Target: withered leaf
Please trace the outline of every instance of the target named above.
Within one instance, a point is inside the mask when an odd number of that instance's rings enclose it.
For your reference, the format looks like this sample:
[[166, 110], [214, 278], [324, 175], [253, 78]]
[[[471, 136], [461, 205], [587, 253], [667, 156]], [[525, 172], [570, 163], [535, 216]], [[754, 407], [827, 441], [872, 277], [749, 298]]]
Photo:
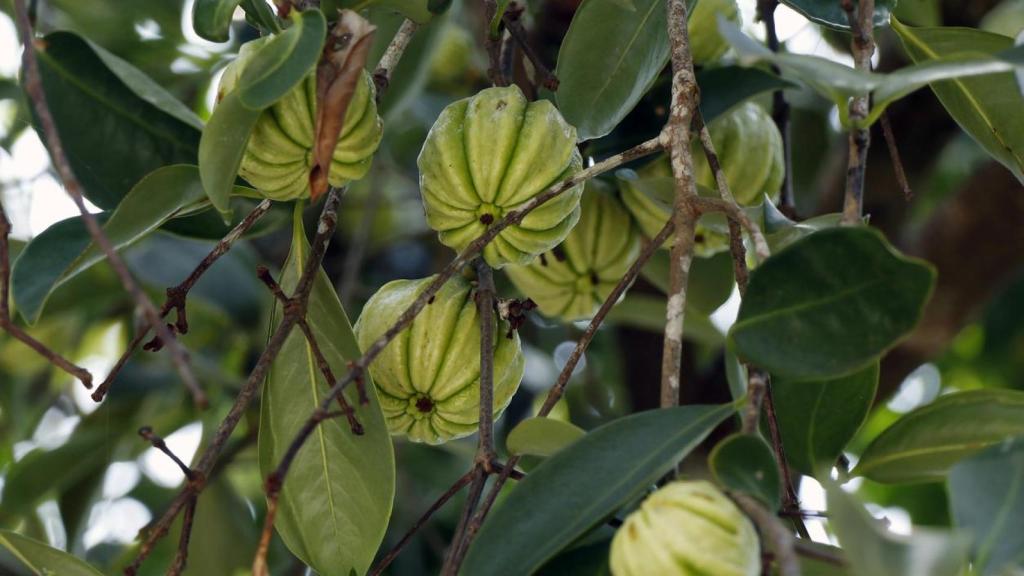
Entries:
[[367, 20], [352, 10], [341, 10], [339, 18], [330, 29], [317, 70], [317, 103], [316, 136], [314, 144], [314, 162], [309, 176], [311, 195], [313, 202], [328, 190], [328, 177], [332, 155], [342, 131], [347, 110], [362, 74], [376, 28]]

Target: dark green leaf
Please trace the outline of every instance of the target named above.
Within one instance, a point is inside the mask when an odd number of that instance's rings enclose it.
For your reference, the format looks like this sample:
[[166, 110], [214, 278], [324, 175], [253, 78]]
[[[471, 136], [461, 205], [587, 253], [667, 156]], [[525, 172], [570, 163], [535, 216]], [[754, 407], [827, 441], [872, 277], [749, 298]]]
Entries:
[[225, 96], [219, 103], [210, 118], [199, 144], [199, 171], [203, 188], [213, 205], [221, 214], [225, 222], [230, 221], [231, 212], [230, 197], [242, 159], [248, 139], [261, 112], [248, 109], [239, 100], [238, 91], [233, 91]]
[[917, 324], [923, 307], [930, 294], [935, 274], [930, 266], [921, 261], [902, 256], [889, 245], [880, 233], [868, 228], [843, 227], [823, 230], [799, 240], [770, 258], [752, 272], [748, 288], [728, 339], [740, 357], [783, 377], [798, 380], [834, 378], [860, 370], [873, 363]]
[[547, 459], [514, 488], [498, 509], [492, 512], [468, 551], [462, 573], [478, 576], [497, 574], [510, 576], [530, 574], [591, 528], [610, 516], [621, 506], [650, 486], [702, 441], [711, 431], [734, 411], [733, 405], [718, 406], [689, 406], [649, 411], [621, 418], [592, 431], [569, 447]]
[[[234, 219], [227, 225], [211, 205], [209, 209], [172, 219], [162, 226], [161, 230], [175, 235], [197, 239], [220, 240], [247, 216], [260, 203], [254, 199], [234, 196], [230, 200], [230, 209]], [[256, 238], [267, 234], [291, 222], [291, 205], [278, 202], [273, 204], [270, 210], [241, 237], [246, 238]]]
[[716, 481], [729, 490], [746, 493], [762, 501], [772, 511], [778, 510], [781, 504], [779, 469], [771, 447], [759, 436], [744, 434], [735, 434], [717, 443], [709, 456], [709, 465]]
[[903, 536], [894, 534], [885, 529], [880, 522], [872, 517], [857, 499], [837, 486], [828, 489], [828, 508], [830, 515], [830, 525], [838, 538], [851, 567], [851, 574], [878, 576], [959, 576], [966, 563], [966, 556], [969, 540], [966, 535], [931, 529], [916, 527], [912, 536]]
[[[631, 326], [656, 332], [663, 332], [666, 318], [666, 298], [640, 293], [630, 293], [608, 313], [607, 320], [613, 323]], [[711, 346], [720, 346], [724, 339], [723, 335], [710, 320], [708, 314], [700, 312], [687, 305], [684, 323], [684, 337]]]
[[702, 95], [700, 106], [705, 123], [709, 123], [735, 106], [752, 97], [765, 92], [794, 88], [796, 85], [760, 68], [750, 68], [730, 65], [700, 70], [696, 76]]
[[[691, 262], [690, 276], [687, 293], [687, 304], [707, 315], [719, 308], [731, 296], [734, 285], [732, 259], [729, 253], [723, 252], [707, 258], [697, 257]], [[644, 278], [666, 293], [669, 285], [669, 253], [665, 250], [658, 250], [650, 259], [641, 271]]]
[[[814, 22], [837, 30], [850, 31], [849, 21], [840, 1], [824, 0], [782, 0], [782, 3], [792, 8]], [[897, 4], [897, 0], [875, 0], [874, 26], [885, 26], [889, 21], [890, 14]]]
[[[1012, 73], [1004, 73], [930, 84], [931, 88], [954, 120], [991, 155], [1009, 169], [1024, 183], [1024, 116], [1020, 112], [1024, 107], [1024, 98]], [[893, 29], [897, 32], [908, 55], [916, 62], [934, 61], [965, 52], [995, 54], [1013, 47], [1013, 39], [1000, 35], [963, 27], [912, 28], [893, 20]]]
[[775, 377], [772, 384], [773, 398], [786, 457], [790, 465], [802, 474], [827, 479], [840, 454], [864, 422], [871, 408], [878, 382], [879, 364], [873, 364], [864, 370], [831, 380], [798, 382]]
[[[395, 465], [391, 439], [371, 381], [364, 383], [371, 403], [361, 406], [353, 386], [344, 393], [363, 428], [364, 435], [353, 434], [345, 418], [332, 418], [321, 423], [295, 458], [280, 497], [276, 527], [287, 546], [302, 561], [324, 576], [346, 576], [350, 570], [365, 574], [383, 538], [390, 517], [395, 487]], [[332, 384], [325, 381], [312, 358], [312, 351], [299, 329], [293, 329], [273, 364], [263, 392], [259, 444], [260, 470], [265, 476], [275, 469], [290, 443]], [[309, 323], [321, 349], [336, 378], [347, 373], [347, 362], [361, 355], [347, 317], [326, 274], [321, 269], [316, 277], [309, 301]], [[279, 280], [286, 294], [294, 291], [309, 252], [301, 220], [301, 209], [296, 209], [292, 249]], [[280, 305], [275, 312], [280, 321]]]
[[611, 0], [587, 0], [578, 8], [560, 48], [555, 72], [560, 81], [557, 97], [558, 106], [567, 121], [577, 128], [578, 139], [582, 141], [598, 138], [607, 134], [630, 112], [666, 65], [669, 54], [665, 4], [657, 0], [636, 0], [633, 10]]
[[38, 52], [41, 77], [48, 102], [71, 166], [82, 185], [87, 198], [101, 208], [113, 208], [143, 176], [162, 166], [178, 163], [195, 163], [198, 148], [200, 123], [190, 111], [136, 69], [69, 32], [55, 32], [45, 37]]
[[196, 34], [205, 39], [214, 42], [226, 42], [229, 38], [229, 32], [234, 12], [241, 0], [195, 0], [192, 12], [193, 27]]
[[275, 36], [254, 54], [239, 78], [237, 92], [239, 100], [245, 108], [258, 111], [265, 109], [287, 94], [310, 74], [320, 57], [326, 34], [326, 21], [321, 10], [311, 9], [301, 12], [293, 10], [290, 17], [292, 24], [287, 30]]
[[507, 449], [510, 453], [520, 455], [530, 455], [546, 457], [551, 456], [577, 440], [586, 434], [584, 430], [568, 422], [545, 417], [533, 417], [520, 422], [508, 435], [506, 442]]
[[[12, 274], [14, 296], [20, 313], [30, 323], [37, 321], [50, 295], [63, 284], [104, 259], [99, 249], [93, 245], [81, 217], [75, 217], [52, 226], [31, 241], [16, 262]], [[108, 238], [117, 249], [123, 249], [154, 231], [170, 219], [195, 207], [205, 199], [196, 166], [176, 165], [158, 169], [145, 177], [132, 189], [105, 221], [104, 230]], [[237, 193], [252, 193], [243, 188], [236, 187]]]
[[81, 560], [63, 551], [8, 530], [2, 530], [0, 534], [0, 544], [15, 556], [28, 568], [40, 576], [56, 575], [63, 576], [103, 576], [100, 572]]
[[973, 552], [976, 572], [985, 576], [1011, 573], [1009, 567], [1024, 568], [1024, 531], [1019, 527], [1024, 514], [1024, 436], [998, 444], [960, 462], [951, 469], [948, 482], [953, 516], [958, 527], [967, 529], [974, 534]]
[[854, 473], [881, 482], [915, 482], [941, 479], [956, 462], [1011, 437], [1024, 435], [1024, 392], [998, 389], [982, 389], [955, 393], [942, 396], [932, 403], [910, 412], [880, 434], [863, 453]]

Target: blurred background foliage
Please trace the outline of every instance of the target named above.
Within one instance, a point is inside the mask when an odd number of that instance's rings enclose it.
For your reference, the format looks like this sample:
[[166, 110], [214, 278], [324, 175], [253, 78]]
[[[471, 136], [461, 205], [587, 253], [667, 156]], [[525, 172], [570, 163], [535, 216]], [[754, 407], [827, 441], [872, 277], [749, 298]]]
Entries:
[[[134, 534], [163, 509], [181, 483], [181, 476], [135, 434], [139, 426], [150, 425], [187, 459], [223, 414], [265, 342], [271, 298], [252, 273], [258, 263], [281, 264], [290, 246], [285, 217], [235, 248], [202, 279], [189, 298], [189, 333], [182, 339], [213, 403], [209, 410], [196, 412], [164, 354], [138, 353], [129, 362], [106, 401], [96, 406], [78, 384], [6, 336], [0, 336], [0, 527], [14, 529], [84, 557], [109, 574], [132, 559]], [[851, 447], [850, 459], [899, 415], [945, 391], [987, 387], [1024, 388], [1024, 195], [1018, 182], [956, 127], [929, 90], [921, 90], [889, 110], [915, 196], [907, 201], [900, 192], [880, 135], [869, 159], [866, 212], [898, 247], [937, 263], [940, 283], [919, 329], [883, 362], [880, 392], [871, 418]], [[390, 279], [427, 276], [452, 257], [425, 224], [417, 186], [416, 156], [428, 129], [444, 105], [488, 86], [477, 3], [456, 1], [448, 13], [422, 28], [396, 71], [384, 102], [385, 138], [368, 177], [351, 187], [343, 200], [339, 230], [323, 263], [353, 318], [370, 294]], [[138, 67], [203, 117], [208, 117], [212, 88], [240, 43], [255, 36], [255, 31], [237, 19], [229, 44], [211, 44], [192, 34], [187, 0], [41, 0], [33, 3], [39, 31], [74, 30]], [[557, 414], [586, 429], [657, 404], [663, 311], [656, 259], [594, 341]], [[264, 511], [255, 448], [256, 405], [229, 447], [231, 466], [223, 467], [199, 505], [188, 574], [246, 573]], [[57, 290], [41, 321], [29, 330], [34, 336], [103, 377], [139, 322], [112, 272], [101, 264]], [[802, 217], [837, 211], [845, 171], [846, 135], [839, 132], [835, 107], [809, 91], [791, 90], [796, 211]], [[722, 334], [735, 312], [730, 265], [720, 258], [701, 262], [695, 279], [704, 304], [688, 312], [684, 402], [721, 402], [730, 398], [722, 360]], [[435, 448], [397, 441], [398, 490], [385, 550], [470, 465], [475, 439], [466, 439]], [[31, 138], [24, 100], [14, 77], [0, 78], [0, 165], [0, 190], [21, 236], [12, 245], [14, 258], [32, 232], [18, 222], [31, 220], [36, 182], [50, 171], [27, 177], [11, 168], [21, 161], [18, 141]], [[522, 331], [527, 361], [525, 383], [499, 424], [499, 440], [517, 421], [532, 415], [582, 329], [532, 315]], [[128, 264], [157, 302], [165, 288], [183, 279], [212, 246], [179, 227], [151, 237], [126, 251]], [[1011, 27], [1024, 18], [1020, 0], [901, 0], [897, 15], [909, 24]], [[950, 525], [943, 486], [889, 486], [861, 481], [854, 487], [895, 525]], [[665, 119], [670, 81], [665, 74], [612, 134], [584, 146], [584, 155], [599, 159], [657, 133]], [[443, 509], [393, 565], [395, 575], [434, 572], [457, 520], [458, 502]], [[552, 68], [577, 0], [530, 1], [526, 21], [532, 43]], [[375, 8], [368, 15], [378, 28], [370, 60], [375, 63], [402, 20], [397, 14]], [[890, 30], [880, 35], [879, 69], [893, 69], [907, 60]], [[848, 39], [792, 16], [799, 30], [812, 29], [819, 43], [844, 54]], [[173, 554], [174, 536], [165, 539], [141, 573], [160, 574]], [[274, 541], [275, 574], [302, 574], [305, 568]], [[0, 0], [3, 47], [16, 47], [9, 0]], [[823, 507], [823, 499], [809, 479], [801, 489], [805, 508]], [[532, 69], [520, 59], [514, 72], [521, 86], [531, 86]], [[0, 572], [19, 574], [17, 563], [0, 551]], [[512, 297], [515, 289], [499, 274], [499, 292]], [[745, 2], [748, 30], [760, 28], [749, 18], [752, 2]]]

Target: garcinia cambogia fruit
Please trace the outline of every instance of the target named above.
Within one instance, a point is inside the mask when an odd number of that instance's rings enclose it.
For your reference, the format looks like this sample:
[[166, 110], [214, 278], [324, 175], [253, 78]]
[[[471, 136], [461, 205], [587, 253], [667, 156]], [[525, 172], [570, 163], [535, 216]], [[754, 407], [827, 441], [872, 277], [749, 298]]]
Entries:
[[722, 57], [729, 48], [729, 42], [719, 34], [717, 16], [720, 15], [740, 26], [742, 20], [736, 0], [700, 0], [689, 17], [688, 26], [691, 54], [695, 65], [701, 65], [713, 62]]
[[640, 245], [640, 238], [629, 214], [622, 205], [609, 185], [599, 180], [590, 180], [581, 201], [581, 215], [578, 223], [562, 244], [527, 265], [510, 265], [505, 269], [510, 279], [522, 294], [533, 300], [544, 315], [572, 321], [590, 318], [608, 296], [636, 258]]
[[[316, 112], [316, 75], [314, 70], [290, 92], [261, 113], [249, 138], [238, 173], [267, 198], [281, 202], [310, 197], [309, 176], [313, 164]], [[364, 71], [346, 113], [344, 125], [333, 154], [328, 180], [332, 186], [342, 186], [366, 175], [383, 134], [383, 129], [374, 98], [375, 90], [369, 74]], [[261, 45], [272, 38], [268, 36], [243, 45], [236, 60], [226, 68], [218, 89], [218, 101], [235, 89], [244, 70]]]
[[[444, 109], [430, 131], [419, 156], [420, 184], [428, 225], [438, 232], [440, 242], [458, 251], [485, 232], [490, 225], [500, 220], [506, 213], [580, 170], [583, 162], [576, 146], [576, 131], [549, 101], [528, 102], [517, 86], [484, 89], [474, 96], [454, 102]], [[485, 247], [482, 256], [491, 267], [500, 268], [508, 264], [525, 264], [562, 242], [579, 219], [579, 198], [583, 188], [580, 183], [532, 211], [519, 223], [506, 228]]]
[[[392, 434], [407, 436], [411, 441], [438, 444], [474, 433], [479, 426], [480, 323], [472, 283], [460, 276], [455, 276], [446, 283], [411, 324], [392, 341], [369, 367], [370, 375], [377, 389], [381, 405]], [[430, 277], [418, 280], [396, 280], [384, 285], [366, 304], [354, 328], [359, 345], [364, 351], [393, 324], [401, 314], [435, 278]], [[508, 338], [509, 327], [505, 321], [497, 320], [495, 333], [493, 405], [496, 417], [503, 411], [518, 388], [523, 375], [525, 363], [518, 334], [513, 331]]]
[[[752, 102], [746, 102], [712, 121], [708, 127], [731, 192], [740, 205], [751, 205], [759, 203], [766, 194], [771, 198], [777, 198], [785, 175], [783, 141], [773, 119], [763, 108]], [[692, 147], [694, 158], [694, 166], [697, 184], [713, 190], [717, 189], [713, 173], [705, 159], [699, 141]]]
[[[676, 183], [667, 168], [667, 162], [655, 161], [637, 172], [630, 169], [621, 169], [616, 172], [622, 202], [645, 237], [652, 238], [658, 234], [667, 222], [671, 214]], [[729, 248], [728, 225], [725, 218], [720, 214], [713, 213], [704, 215], [698, 221], [694, 237], [694, 251], [697, 256], [708, 257]], [[714, 196], [715, 192], [699, 186], [697, 191], [703, 196]], [[668, 249], [674, 241], [674, 233], [662, 247]]]
[[708, 481], [675, 481], [656, 491], [643, 502], [638, 510], [629, 515], [613, 537], [610, 554], [610, 566], [613, 576], [647, 576], [656, 574], [660, 576], [758, 576], [761, 572], [760, 546], [754, 526], [727, 496]]

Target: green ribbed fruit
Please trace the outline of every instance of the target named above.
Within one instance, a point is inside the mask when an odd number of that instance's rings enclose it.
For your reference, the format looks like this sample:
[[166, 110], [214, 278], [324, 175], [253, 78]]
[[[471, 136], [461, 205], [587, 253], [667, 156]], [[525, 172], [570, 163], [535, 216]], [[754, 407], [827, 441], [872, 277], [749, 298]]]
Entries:
[[[408, 328], [401, 332], [369, 366], [370, 375], [377, 389], [381, 405], [392, 434], [407, 436], [411, 441], [437, 444], [472, 434], [479, 426], [480, 325], [473, 286], [461, 276], [455, 276], [446, 283]], [[421, 280], [397, 280], [384, 285], [366, 304], [354, 328], [359, 345], [365, 350], [388, 329], [434, 279], [429, 277]], [[520, 385], [525, 365], [518, 333], [512, 332], [512, 338], [506, 338], [509, 328], [505, 321], [497, 320], [494, 359], [494, 409], [496, 418], [504, 409]]]
[[608, 185], [593, 179], [588, 185], [581, 201], [581, 215], [578, 223], [559, 247], [525, 266], [513, 265], [506, 268], [508, 276], [522, 294], [533, 300], [544, 315], [572, 321], [590, 318], [605, 300], [636, 258], [640, 245], [639, 234], [630, 216]]
[[[655, 237], [668, 221], [672, 210], [675, 182], [671, 175], [663, 175], [667, 169], [667, 162], [656, 161], [641, 169], [640, 173], [627, 169], [616, 171], [622, 202], [635, 221], [643, 236], [649, 239]], [[706, 214], [699, 219], [696, 227], [694, 239], [694, 251], [697, 256], [708, 257], [729, 248], [728, 224], [722, 214]], [[661, 247], [667, 249], [674, 243], [674, 234]], [[697, 191], [703, 195], [714, 195], [712, 191], [700, 187]]]
[[[784, 154], [782, 138], [771, 116], [763, 108], [752, 102], [747, 102], [711, 122], [708, 127], [731, 192], [740, 205], [753, 205], [759, 203], [765, 194], [774, 199], [778, 196], [785, 174]], [[694, 167], [698, 185], [717, 190], [713, 173], [704, 158], [699, 142], [694, 145]]]
[[[316, 75], [314, 70], [290, 92], [261, 113], [250, 136], [238, 173], [268, 199], [283, 201], [310, 197], [309, 175], [313, 162], [316, 110]], [[383, 129], [374, 98], [375, 91], [370, 75], [364, 71], [345, 116], [345, 123], [333, 154], [328, 180], [332, 186], [341, 186], [365, 176], [381, 140]], [[243, 71], [259, 47], [271, 37], [266, 37], [243, 45], [236, 60], [226, 68], [218, 89], [218, 101], [234, 89]]]
[[[509, 211], [580, 170], [583, 162], [576, 148], [576, 131], [549, 101], [528, 102], [517, 86], [485, 89], [474, 96], [453, 103], [444, 109], [430, 131], [419, 156], [420, 184], [428, 225], [437, 231], [443, 244], [460, 251]], [[579, 218], [579, 199], [583, 186], [577, 185], [531, 212], [520, 223], [507, 227], [484, 249], [483, 256], [491, 267], [500, 268], [508, 264], [525, 264], [563, 241]]]
[[688, 29], [692, 59], [695, 65], [701, 65], [713, 62], [721, 58], [729, 48], [729, 43], [718, 31], [717, 17], [719, 14], [739, 26], [742, 20], [736, 0], [699, 0], [690, 17], [688, 23]]
[[628, 516], [613, 538], [610, 553], [610, 566], [613, 576], [758, 576], [761, 572], [760, 546], [754, 526], [727, 496], [707, 481], [676, 481], [661, 488], [645, 500], [638, 510]]

